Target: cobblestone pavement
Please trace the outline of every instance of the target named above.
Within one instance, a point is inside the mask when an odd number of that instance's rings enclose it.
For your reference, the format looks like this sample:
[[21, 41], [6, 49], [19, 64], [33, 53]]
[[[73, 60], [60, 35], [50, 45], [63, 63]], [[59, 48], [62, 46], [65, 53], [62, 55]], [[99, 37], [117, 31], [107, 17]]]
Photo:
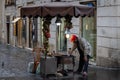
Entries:
[[27, 49], [25, 49], [9, 46], [11, 45], [2, 45], [1, 43], [0, 48], [0, 80], [120, 80], [120, 71], [119, 69], [115, 70], [102, 68], [90, 65], [89, 68], [89, 73], [87, 78], [82, 78], [82, 76], [76, 74], [72, 75], [74, 74], [69, 74], [69, 76], [63, 77], [50, 77], [49, 79], [40, 77], [40, 75], [28, 73], [27, 71], [28, 63], [32, 61], [33, 61], [33, 57], [31, 51]]

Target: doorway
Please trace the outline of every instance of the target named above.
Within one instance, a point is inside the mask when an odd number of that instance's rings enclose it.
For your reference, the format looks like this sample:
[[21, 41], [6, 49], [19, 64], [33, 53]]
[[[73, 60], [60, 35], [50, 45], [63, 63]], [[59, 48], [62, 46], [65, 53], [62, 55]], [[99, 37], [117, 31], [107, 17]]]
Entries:
[[7, 35], [7, 44], [10, 44], [10, 16], [6, 16], [6, 23]]
[[93, 59], [96, 60], [96, 43], [97, 45], [96, 40], [96, 32], [95, 21], [95, 17], [85, 17], [83, 18], [82, 19], [82, 36], [86, 39], [87, 39], [90, 44], [91, 44], [92, 48], [92, 53], [91, 51]]

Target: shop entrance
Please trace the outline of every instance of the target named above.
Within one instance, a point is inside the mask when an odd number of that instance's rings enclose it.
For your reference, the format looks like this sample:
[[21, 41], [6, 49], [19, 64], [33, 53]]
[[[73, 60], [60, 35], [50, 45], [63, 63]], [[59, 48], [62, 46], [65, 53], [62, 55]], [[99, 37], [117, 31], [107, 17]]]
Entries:
[[88, 40], [92, 47], [92, 54], [94, 61], [96, 58], [96, 31], [95, 22], [95, 18], [93, 17], [85, 17], [83, 18], [82, 19], [82, 36], [86, 39]]

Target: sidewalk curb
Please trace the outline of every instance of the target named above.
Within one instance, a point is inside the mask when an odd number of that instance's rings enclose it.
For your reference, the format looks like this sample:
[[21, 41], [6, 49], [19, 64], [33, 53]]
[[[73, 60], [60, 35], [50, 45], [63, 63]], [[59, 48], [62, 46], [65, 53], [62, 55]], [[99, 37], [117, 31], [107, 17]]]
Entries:
[[111, 70], [120, 70], [120, 67], [116, 68], [112, 68], [99, 66], [94, 62], [89, 61], [91, 62], [89, 62], [89, 67], [98, 69]]

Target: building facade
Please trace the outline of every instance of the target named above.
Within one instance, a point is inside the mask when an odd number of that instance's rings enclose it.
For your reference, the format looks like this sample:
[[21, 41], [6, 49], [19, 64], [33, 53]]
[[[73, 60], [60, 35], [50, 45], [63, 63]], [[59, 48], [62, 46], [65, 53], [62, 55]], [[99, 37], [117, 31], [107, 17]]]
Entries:
[[[72, 23], [73, 28], [70, 29], [71, 34], [76, 34], [76, 35], [85, 37], [91, 44], [93, 49], [92, 50], [93, 55], [95, 60], [96, 60], [97, 65], [107, 67], [111, 67], [118, 68], [120, 65], [120, 57], [119, 59], [120, 53], [120, 46], [119, 41], [120, 37], [119, 32], [120, 25], [118, 21], [119, 21], [119, 5], [120, 1], [118, 0], [4, 0], [6, 4], [5, 5], [4, 3], [5, 7], [3, 7], [4, 20], [3, 18], [4, 23], [2, 29], [3, 30], [1, 36], [2, 40], [2, 44], [4, 41], [4, 43], [19, 47], [32, 48], [34, 47], [34, 43], [32, 33], [33, 25], [31, 24], [35, 21], [36, 24], [38, 24], [33, 26], [39, 26], [35, 28], [38, 30], [36, 31], [37, 35], [37, 46], [42, 48], [44, 40], [42, 36], [43, 36], [42, 30], [43, 20], [42, 22], [43, 19], [39, 17], [36, 19], [30, 19], [27, 17], [24, 19], [18, 19], [17, 21], [13, 21], [18, 17], [20, 17], [20, 9], [21, 7], [30, 6], [38, 6], [42, 3], [44, 3], [56, 1], [71, 2], [71, 1], [78, 2], [82, 4], [86, 4], [87, 5], [96, 7], [97, 12], [95, 12], [96, 16], [94, 17], [86, 17], [82, 18], [82, 17], [77, 18], [73, 17], [71, 21]], [[68, 38], [67, 40], [64, 36], [63, 38], [65, 30], [63, 29], [65, 25], [64, 18], [61, 19], [62, 23], [61, 28], [58, 29], [55, 22], [56, 21], [56, 17], [51, 20], [50, 29], [50, 35], [51, 35], [49, 39], [49, 48], [50, 52], [54, 51], [59, 52], [66, 52], [68, 48], [70, 48], [72, 44], [70, 42]], [[57, 34], [61, 34], [60, 35], [58, 38]], [[12, 2], [7, 2], [7, 1], [11, 1]], [[94, 4], [89, 4], [89, 3], [93, 3]], [[97, 3], [97, 7], [96, 5], [95, 3]], [[23, 27], [24, 25], [25, 27], [25, 28]]]
[[119, 18], [120, 14], [119, 15], [120, 11], [119, 9], [120, 5], [120, 1], [118, 0], [97, 0], [97, 64], [101, 66], [109, 67], [113, 67], [116, 68], [116, 67], [120, 68], [120, 41], [119, 43], [120, 37], [120, 25], [119, 21], [120, 17]]
[[4, 1], [1, 1], [0, 4], [0, 29], [1, 27], [0, 31], [1, 35], [0, 33], [0, 44], [2, 42], [4, 37], [3, 32], [4, 34], [4, 27], [3, 29], [4, 23]]
[[[33, 25], [34, 21], [37, 25], [34, 25], [34, 26], [38, 26], [36, 27], [37, 39], [37, 46], [39, 47], [43, 47], [44, 39], [42, 30], [43, 28], [43, 19], [39, 17], [36, 19], [31, 18], [27, 17], [24, 20], [23, 18], [19, 19], [18, 19], [20, 16], [20, 8], [23, 7], [38, 6], [42, 3], [48, 3], [53, 1], [54, 2], [56, 0], [5, 0], [4, 15], [4, 19], [5, 19], [4, 23], [5, 27], [3, 27], [5, 31], [4, 36], [5, 36], [3, 42], [4, 40], [4, 43], [19, 47], [32, 48], [36, 47], [34, 45], [34, 44], [32, 32], [33, 26]], [[96, 54], [95, 47], [96, 40], [94, 39], [96, 38], [95, 35], [96, 35], [95, 30], [95, 18], [93, 17], [91, 18], [87, 17], [83, 18], [81, 17], [77, 18], [73, 17], [71, 20], [72, 24], [72, 28], [70, 30], [71, 34], [75, 34], [79, 36], [82, 36], [89, 40], [89, 41], [92, 45], [94, 50], [93, 49], [94, 54]], [[64, 32], [65, 33], [64, 27], [66, 23], [64, 18], [61, 19], [62, 23], [61, 27], [58, 28], [56, 25], [55, 20], [56, 22], [56, 17], [51, 20], [50, 29], [50, 33], [51, 37], [49, 39], [49, 50], [50, 52], [54, 51], [59, 52], [67, 52], [67, 49], [71, 47], [72, 45], [69, 40], [70, 39], [66, 39]], [[63, 2], [73, 2], [72, 0], [60, 0]], [[79, 1], [77, 0], [76, 1], [74, 0], [75, 3], [78, 3], [79, 5]], [[59, 33], [59, 37], [58, 35]], [[93, 27], [90, 27], [91, 26]], [[90, 36], [92, 37], [89, 37]]]

